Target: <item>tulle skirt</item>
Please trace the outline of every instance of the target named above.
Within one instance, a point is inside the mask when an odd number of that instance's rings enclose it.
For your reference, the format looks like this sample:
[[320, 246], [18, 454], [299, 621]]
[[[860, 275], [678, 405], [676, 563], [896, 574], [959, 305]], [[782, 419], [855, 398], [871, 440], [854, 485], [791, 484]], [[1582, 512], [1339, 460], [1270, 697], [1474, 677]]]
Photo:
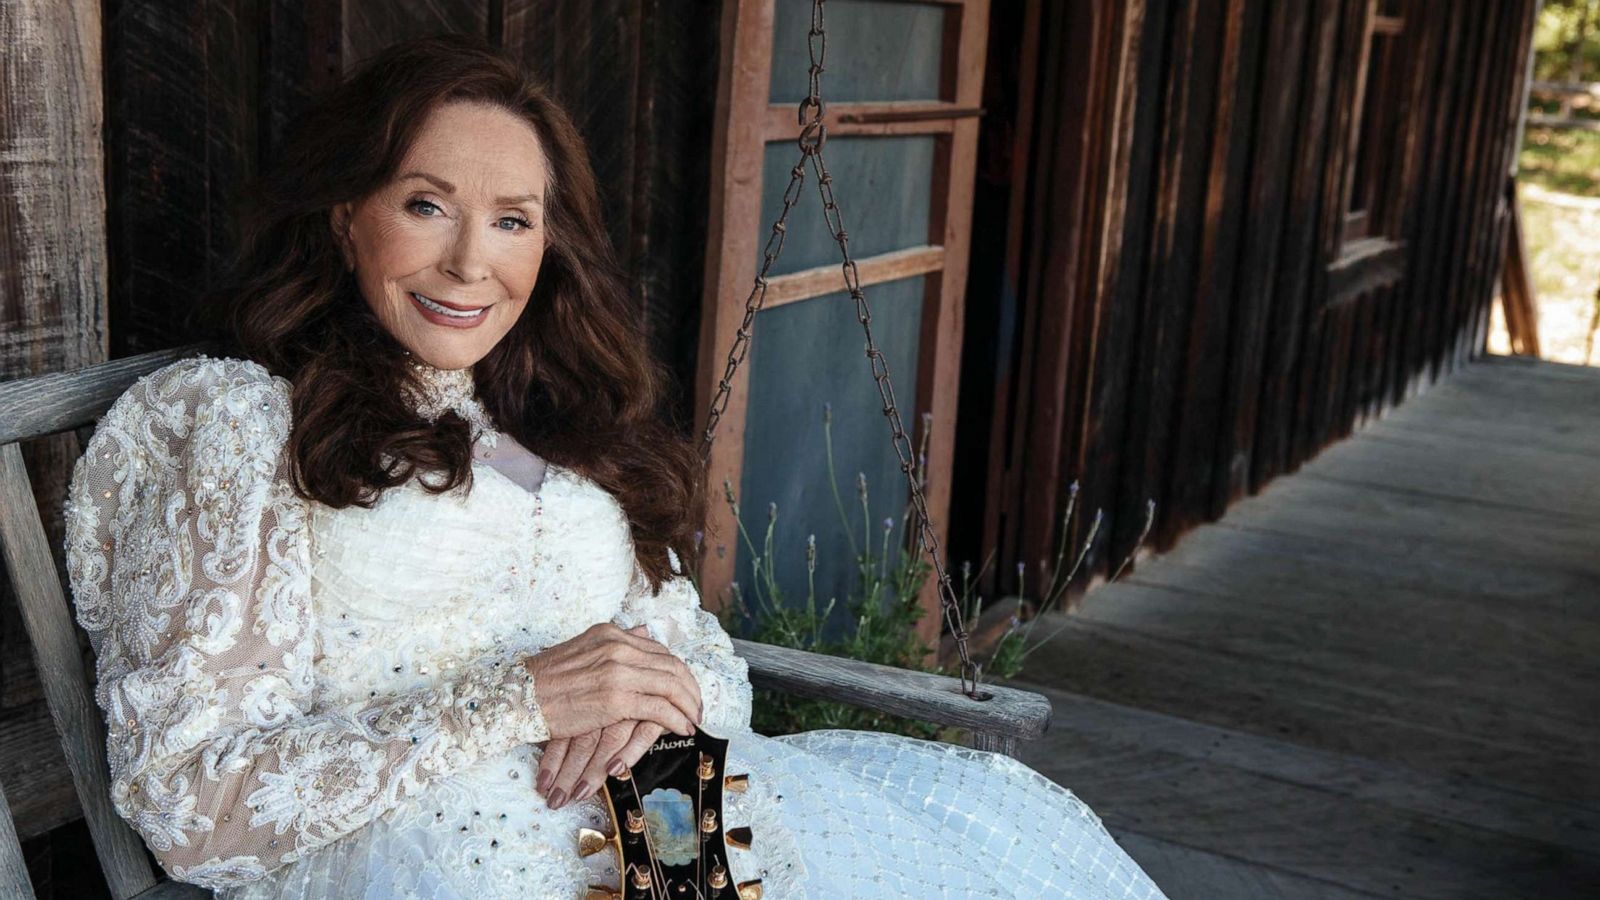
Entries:
[[[768, 900], [796, 898], [1075, 898], [1079, 900], [1163, 898], [1164, 894], [1116, 843], [1093, 811], [1069, 791], [1011, 757], [935, 742], [873, 732], [825, 730], [773, 738], [747, 733], [730, 736], [729, 773], [749, 772], [750, 790], [724, 798], [728, 826], [750, 825], [756, 837], [751, 851], [730, 850], [730, 870], [736, 882], [760, 877]], [[616, 860], [608, 851], [582, 859], [575, 838], [581, 826], [606, 830], [606, 816], [598, 798], [550, 811], [532, 788], [540, 751], [529, 747], [432, 784], [368, 826], [256, 882], [221, 893], [223, 900], [299, 900], [305, 898], [488, 900], [495, 898], [582, 898], [586, 886], [618, 884]]]

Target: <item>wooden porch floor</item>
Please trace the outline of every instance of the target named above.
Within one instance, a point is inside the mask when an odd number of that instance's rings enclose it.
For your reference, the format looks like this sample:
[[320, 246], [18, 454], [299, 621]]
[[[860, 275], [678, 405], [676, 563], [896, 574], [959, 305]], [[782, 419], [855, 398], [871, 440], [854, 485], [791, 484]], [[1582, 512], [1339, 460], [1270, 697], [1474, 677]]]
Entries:
[[1056, 718], [1047, 737], [1024, 750], [1024, 759], [1082, 796], [1173, 900], [1225, 898], [1547, 898], [1600, 895], [1600, 370], [1489, 357], [1453, 375], [1185, 538], [1168, 554], [1144, 561], [1120, 583], [1091, 592], [1079, 613], [1040, 621], [1036, 635], [1063, 629], [1031, 658], [1023, 680], [1053, 698]]

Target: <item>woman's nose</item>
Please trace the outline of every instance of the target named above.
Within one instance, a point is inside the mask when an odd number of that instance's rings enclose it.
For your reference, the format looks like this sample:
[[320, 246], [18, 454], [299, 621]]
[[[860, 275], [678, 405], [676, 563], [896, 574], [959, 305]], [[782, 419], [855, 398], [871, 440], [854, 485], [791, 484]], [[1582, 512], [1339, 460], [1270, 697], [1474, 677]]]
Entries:
[[473, 227], [465, 226], [455, 230], [455, 236], [446, 253], [443, 261], [445, 273], [464, 283], [474, 283], [487, 277], [488, 271], [487, 261], [482, 248], [482, 238]]

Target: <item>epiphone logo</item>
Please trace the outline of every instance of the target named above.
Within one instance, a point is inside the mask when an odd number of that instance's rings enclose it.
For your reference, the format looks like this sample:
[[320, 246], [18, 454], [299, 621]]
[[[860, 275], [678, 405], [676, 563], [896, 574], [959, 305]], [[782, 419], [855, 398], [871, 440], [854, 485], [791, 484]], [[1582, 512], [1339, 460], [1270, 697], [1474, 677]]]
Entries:
[[650, 752], [675, 749], [685, 748], [693, 746], [693, 738], [683, 738], [676, 740], [663, 740], [659, 741], [650, 748]]

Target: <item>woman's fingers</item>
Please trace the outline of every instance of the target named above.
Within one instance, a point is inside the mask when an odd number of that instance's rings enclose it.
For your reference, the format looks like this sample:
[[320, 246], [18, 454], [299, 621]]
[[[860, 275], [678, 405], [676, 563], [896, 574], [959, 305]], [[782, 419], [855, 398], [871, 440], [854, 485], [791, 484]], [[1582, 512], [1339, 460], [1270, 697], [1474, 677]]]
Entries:
[[625, 769], [633, 767], [663, 733], [662, 727], [654, 722], [639, 722], [632, 732], [628, 740], [618, 752], [614, 754], [608, 766], [608, 772], [615, 776]]
[[[524, 663], [534, 677], [539, 704], [552, 738], [570, 738], [626, 720], [652, 720], [679, 734], [688, 734], [703, 715], [703, 700], [697, 680], [688, 666], [677, 656], [646, 635], [644, 625], [625, 630], [608, 622], [587, 629], [583, 634], [525, 659]], [[680, 715], [669, 714], [662, 706], [674, 707]], [[659, 698], [660, 703], [646, 703], [649, 697]]]
[[584, 800], [598, 790], [605, 777], [608, 764], [622, 747], [627, 744], [638, 725], [635, 720], [618, 723], [603, 730], [596, 748], [588, 763], [584, 767], [572, 796], [571, 800]]
[[681, 709], [663, 698], [653, 695], [639, 695], [634, 718], [659, 724], [665, 729], [686, 737], [694, 733], [694, 724]]
[[550, 809], [559, 809], [571, 798], [576, 787], [579, 777], [593, 755], [598, 744], [601, 731], [596, 730], [575, 736], [571, 739], [569, 748], [553, 779], [550, 792], [546, 796], [547, 804]]
[[569, 751], [570, 739], [566, 738], [548, 740], [541, 759], [536, 780], [536, 789], [538, 793], [547, 797], [556, 774]]
[[[691, 725], [699, 720], [701, 712], [698, 686], [693, 683], [691, 675], [687, 684], [682, 678], [670, 677], [658, 670], [624, 668], [613, 673], [610, 683], [616, 692], [608, 696], [610, 703], [608, 711], [610, 721], [653, 718], [639, 713], [635, 707], [648, 699], [656, 700], [677, 710], [683, 720]], [[675, 722], [655, 719], [675, 731], [684, 732], [675, 726]]]

